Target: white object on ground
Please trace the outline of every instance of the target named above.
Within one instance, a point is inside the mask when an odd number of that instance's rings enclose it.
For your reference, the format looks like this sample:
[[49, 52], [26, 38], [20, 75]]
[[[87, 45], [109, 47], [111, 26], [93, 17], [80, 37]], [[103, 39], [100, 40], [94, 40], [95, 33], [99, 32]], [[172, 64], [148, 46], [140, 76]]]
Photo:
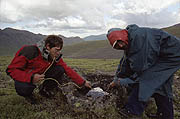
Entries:
[[86, 94], [86, 95], [90, 97], [96, 98], [106, 96], [104, 95], [108, 95], [110, 94], [104, 91], [99, 87], [97, 87], [92, 89]]

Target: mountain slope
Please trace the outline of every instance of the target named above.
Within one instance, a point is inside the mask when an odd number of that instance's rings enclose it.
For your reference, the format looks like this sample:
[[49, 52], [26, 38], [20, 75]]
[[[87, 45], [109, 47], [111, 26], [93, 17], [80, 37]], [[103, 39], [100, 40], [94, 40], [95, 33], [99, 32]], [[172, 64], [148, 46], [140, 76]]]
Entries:
[[[177, 36], [175, 37], [180, 37], [180, 23], [166, 28], [161, 28], [164, 30], [170, 33], [171, 34]], [[106, 40], [106, 34], [102, 34], [98, 35], [92, 35], [82, 38], [86, 41], [90, 41], [101, 40]]]
[[[102, 39], [101, 35], [92, 35], [88, 37], [85, 37], [86, 42], [81, 43], [69, 46], [65, 46], [63, 50], [64, 56], [64, 57], [79, 58], [97, 58], [110, 59], [114, 59], [118, 58], [122, 56], [122, 52], [121, 52], [117, 50], [112, 49], [112, 48], [109, 43], [108, 40], [102, 40]], [[162, 29], [178, 37], [180, 37], [180, 24], [176, 24], [176, 25], [166, 28], [164, 28]], [[96, 41], [96, 39], [101, 39], [101, 41]], [[102, 36], [104, 35], [103, 33]]]
[[64, 47], [62, 53], [63, 51], [63, 55], [64, 57], [77, 58], [85, 58], [102, 59], [114, 59], [122, 57], [122, 51], [113, 49], [110, 45], [108, 41], [106, 40], [102, 40], [98, 41], [87, 41], [80, 43], [68, 46], [66, 46]]
[[[35, 34], [31, 32], [23, 30], [19, 30], [10, 28], [6, 28], [2, 30], [0, 28], [0, 55], [9, 55], [15, 53], [18, 49], [24, 45], [30, 45], [35, 44], [39, 41], [44, 39], [44, 38], [48, 36], [40, 34]], [[64, 41], [64, 45], [70, 45], [68, 44], [72, 45], [73, 43], [77, 43], [85, 41], [79, 37], [70, 37], [68, 38], [61, 35], [59, 35], [63, 40]]]
[[39, 41], [43, 39], [46, 36], [39, 34], [34, 34], [28, 31], [22, 30], [18, 30], [10, 28], [7, 28], [3, 30], [0, 30], [0, 55], [12, 54], [13, 53], [18, 50], [21, 46], [30, 44], [34, 44]]
[[[105, 59], [112, 58], [118, 58], [123, 55], [120, 53], [123, 53], [122, 52], [112, 49], [112, 48], [106, 39], [105, 34], [101, 34], [103, 35], [93, 35], [86, 38], [88, 38], [86, 42], [82, 39], [79, 37], [72, 37], [68, 38], [61, 35], [58, 35], [62, 38], [63, 38], [65, 44], [63, 50], [64, 57], [81, 58], [101, 58]], [[11, 55], [15, 53], [22, 45], [29, 44], [34, 44], [38, 41], [43, 39], [47, 36], [39, 34], [34, 34], [30, 32], [26, 31], [13, 29], [9, 28], [7, 28], [3, 30], [0, 30], [0, 55]], [[180, 24], [176, 24], [176, 25], [166, 28], [164, 28], [162, 29], [178, 37], [180, 37]]]
[[82, 38], [86, 41], [90, 41], [99, 40], [106, 40], [106, 34], [101, 34], [99, 35], [91, 35], [84, 38]]
[[180, 23], [175, 25], [165, 28], [162, 29], [173, 35], [175, 35], [175, 36], [180, 38]]
[[57, 35], [63, 39], [64, 45], [71, 45], [77, 43], [78, 43], [85, 41], [81, 38], [77, 36], [75, 37], [66, 37], [61, 35]]

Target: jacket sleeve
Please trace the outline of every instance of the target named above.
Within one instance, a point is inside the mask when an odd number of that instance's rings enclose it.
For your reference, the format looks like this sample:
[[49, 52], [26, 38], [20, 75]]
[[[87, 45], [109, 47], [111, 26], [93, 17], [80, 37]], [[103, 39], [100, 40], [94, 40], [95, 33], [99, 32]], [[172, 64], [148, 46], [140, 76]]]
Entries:
[[85, 81], [81, 76], [68, 66], [67, 65], [63, 60], [62, 57], [59, 62], [60, 65], [64, 68], [65, 72], [67, 75], [68, 76], [72, 79], [72, 81], [81, 86], [82, 85], [86, 82]]
[[27, 64], [27, 60], [26, 57], [22, 56], [18, 56], [18, 52], [8, 67], [6, 71], [9, 76], [10, 74], [11, 78], [13, 78], [15, 80], [23, 82], [31, 82], [31, 78], [33, 74], [30, 72], [26, 72], [25, 69]]
[[121, 58], [120, 62], [116, 71], [116, 72], [115, 76], [119, 78], [123, 78], [130, 77], [133, 73], [129, 66], [129, 62], [128, 64], [127, 59], [125, 55], [124, 54], [123, 58]]
[[[28, 47], [29, 46], [25, 47], [27, 46], [23, 47], [16, 53], [16, 54], [14, 58], [8, 67], [7, 66], [6, 73], [9, 75], [15, 80], [23, 82], [28, 82], [28, 83], [32, 82], [33, 74], [31, 70], [27, 70], [28, 61], [29, 59], [37, 56], [37, 52], [36, 54], [32, 52], [38, 49], [37, 48], [32, 46]], [[30, 52], [32, 53], [29, 53]]]

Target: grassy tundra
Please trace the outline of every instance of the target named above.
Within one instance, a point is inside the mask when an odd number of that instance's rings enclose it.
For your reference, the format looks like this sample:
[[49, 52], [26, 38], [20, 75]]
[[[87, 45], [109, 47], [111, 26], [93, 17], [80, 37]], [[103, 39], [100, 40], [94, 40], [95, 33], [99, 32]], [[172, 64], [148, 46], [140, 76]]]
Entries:
[[[60, 99], [43, 99], [41, 96], [42, 103], [37, 105], [32, 105], [26, 102], [24, 98], [17, 95], [14, 88], [14, 82], [10, 77], [6, 75], [5, 70], [7, 66], [13, 58], [9, 56], [0, 56], [0, 119], [49, 119], [53, 118], [60, 119], [78, 119], [78, 117], [75, 112], [71, 112], [69, 108], [66, 105], [62, 104]], [[119, 62], [119, 60], [117, 59], [65, 59], [67, 58], [63, 59], [66, 61], [68, 65], [75, 69], [75, 70], [78, 69], [79, 73], [84, 73], [82, 74], [91, 73], [99, 73], [114, 74], [114, 73]], [[180, 71], [176, 73], [176, 75], [175, 82], [173, 86], [174, 92], [174, 100], [175, 118], [178, 119], [180, 116], [180, 91], [179, 89], [180, 81], [178, 81], [180, 75]], [[107, 118], [102, 116], [103, 118], [101, 119], [103, 119]], [[87, 119], [89, 118], [87, 117], [83, 117]], [[154, 109], [155, 111], [155, 107], [153, 107]]]

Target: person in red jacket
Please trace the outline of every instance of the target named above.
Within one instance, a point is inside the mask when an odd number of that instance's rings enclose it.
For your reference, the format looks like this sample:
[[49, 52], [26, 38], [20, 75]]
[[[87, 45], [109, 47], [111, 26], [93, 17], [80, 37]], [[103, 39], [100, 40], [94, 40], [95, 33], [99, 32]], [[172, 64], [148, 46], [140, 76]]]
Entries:
[[[36, 83], [40, 82], [46, 78], [53, 78], [60, 82], [63, 75], [66, 73], [66, 75], [72, 79], [72, 81], [76, 83], [77, 85], [82, 86], [84, 85], [86, 87], [91, 88], [91, 84], [90, 82], [85, 80], [72, 69], [68, 66], [66, 64], [63, 60], [62, 57], [61, 50], [63, 46], [63, 41], [59, 36], [55, 35], [49, 35], [49, 36], [36, 45], [30, 45], [24, 46], [19, 50], [17, 52], [15, 56], [8, 67], [6, 71], [9, 76], [15, 81], [15, 87], [17, 94], [26, 98], [28, 98], [32, 99], [33, 95], [32, 93], [33, 91], [36, 87]], [[48, 82], [49, 81], [44, 81], [44, 86], [51, 87], [52, 83]]]

